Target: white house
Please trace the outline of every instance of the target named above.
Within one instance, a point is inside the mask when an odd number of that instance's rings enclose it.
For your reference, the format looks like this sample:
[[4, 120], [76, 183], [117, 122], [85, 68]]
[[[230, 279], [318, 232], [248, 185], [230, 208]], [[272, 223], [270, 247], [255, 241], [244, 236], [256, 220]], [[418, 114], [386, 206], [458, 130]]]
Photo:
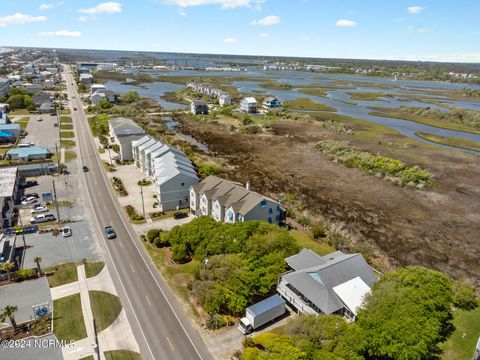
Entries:
[[250, 186], [248, 182], [245, 188], [239, 183], [229, 181], [213, 176], [209, 176], [198, 184], [194, 185], [190, 189], [190, 208], [193, 215], [200, 216], [210, 216], [217, 221], [229, 223], [252, 220], [265, 221], [270, 223], [279, 225], [285, 222], [285, 212], [280, 203], [250, 190]]
[[145, 131], [138, 125], [132, 120], [127, 118], [119, 117], [120, 118], [115, 118], [109, 121], [109, 134], [115, 144], [118, 144], [120, 148], [120, 156], [122, 160], [133, 160], [132, 147], [132, 142], [141, 138], [145, 135]]
[[105, 90], [108, 88], [104, 85], [100, 84], [95, 84], [91, 85], [90, 89], [90, 93], [92, 94], [99, 90]]
[[257, 111], [257, 102], [255, 98], [251, 97], [247, 97], [243, 99], [242, 99], [240, 103], [240, 110], [249, 113], [256, 113]]
[[231, 105], [231, 98], [228, 94], [224, 93], [222, 93], [219, 97], [219, 104], [222, 106], [227, 106]]
[[80, 74], [79, 79], [80, 83], [87, 84], [92, 84], [94, 82], [94, 78], [93, 75], [89, 74]]
[[195, 167], [185, 154], [177, 149], [148, 136], [145, 136], [132, 142], [132, 150], [134, 162], [137, 167], [148, 176], [155, 180], [159, 205], [160, 210], [164, 211], [187, 207], [189, 203], [189, 191], [190, 187], [199, 182]]
[[309, 249], [303, 249], [298, 254], [285, 258], [290, 270], [279, 277], [276, 291], [288, 302], [301, 313], [320, 314], [335, 314], [343, 316], [350, 320], [355, 320], [364, 298], [370, 291], [377, 279], [371, 268], [360, 253], [352, 254], [346, 254], [340, 251], [321, 256]]

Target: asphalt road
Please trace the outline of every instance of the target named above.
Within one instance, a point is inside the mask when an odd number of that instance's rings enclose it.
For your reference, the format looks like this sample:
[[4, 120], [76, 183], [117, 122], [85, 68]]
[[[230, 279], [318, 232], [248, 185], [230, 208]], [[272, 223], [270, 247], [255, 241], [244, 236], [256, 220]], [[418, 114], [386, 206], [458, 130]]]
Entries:
[[[192, 326], [183, 309], [169, 289], [141, 244], [122, 210], [105, 174], [84, 113], [69, 67], [67, 67], [65, 72], [73, 119], [77, 136], [77, 148], [79, 161], [90, 169], [84, 175], [86, 190], [83, 195], [92, 206], [93, 216], [97, 223], [94, 230], [106, 252], [106, 261], [140, 349], [143, 359], [197, 359], [210, 360], [212, 357], [198, 333]], [[103, 228], [108, 225], [112, 225], [119, 237], [114, 240], [106, 240], [103, 233]]]

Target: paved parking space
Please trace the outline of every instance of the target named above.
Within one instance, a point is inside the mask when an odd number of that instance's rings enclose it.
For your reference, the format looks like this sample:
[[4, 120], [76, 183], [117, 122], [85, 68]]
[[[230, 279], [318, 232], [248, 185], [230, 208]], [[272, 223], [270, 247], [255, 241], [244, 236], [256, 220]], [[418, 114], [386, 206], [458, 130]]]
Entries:
[[[55, 144], [59, 142], [59, 128], [54, 126], [57, 121], [57, 116], [52, 116], [49, 114], [43, 114], [39, 115], [33, 115], [31, 116], [26, 129], [28, 135], [20, 142], [24, 143], [31, 142], [37, 146], [47, 147], [53, 152], [55, 149]], [[39, 121], [40, 118], [43, 121]]]
[[21, 357], [19, 357], [19, 350], [14, 348], [3, 349], [1, 350], [0, 359], [5, 360], [14, 360], [18, 359], [27, 360], [63, 360], [61, 348], [52, 346], [52, 343], [57, 339], [53, 334], [36, 339], [38, 340], [36, 345], [32, 342], [31, 346], [23, 348], [21, 351]]

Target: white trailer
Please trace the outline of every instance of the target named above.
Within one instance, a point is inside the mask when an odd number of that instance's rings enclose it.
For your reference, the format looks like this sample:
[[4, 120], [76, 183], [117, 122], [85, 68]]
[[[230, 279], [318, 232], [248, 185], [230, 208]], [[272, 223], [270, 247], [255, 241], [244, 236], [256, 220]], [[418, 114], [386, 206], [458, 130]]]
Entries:
[[246, 315], [240, 321], [239, 326], [239, 330], [245, 335], [273, 320], [283, 315], [286, 310], [286, 302], [278, 295], [274, 295], [251, 306], [246, 309]]

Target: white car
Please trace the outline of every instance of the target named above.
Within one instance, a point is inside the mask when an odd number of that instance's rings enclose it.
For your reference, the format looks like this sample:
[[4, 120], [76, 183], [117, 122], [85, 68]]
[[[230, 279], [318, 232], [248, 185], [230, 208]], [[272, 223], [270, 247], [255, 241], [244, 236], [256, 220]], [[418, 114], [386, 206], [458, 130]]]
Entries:
[[32, 196], [27, 198], [20, 203], [23, 205], [29, 205], [33, 204], [38, 203], [38, 200], [34, 197]]
[[36, 207], [29, 212], [32, 214], [37, 214], [47, 212], [50, 210], [47, 207], [43, 206], [38, 206]]
[[71, 228], [69, 227], [64, 227], [61, 229], [61, 233], [63, 237], [70, 237], [72, 234]]

